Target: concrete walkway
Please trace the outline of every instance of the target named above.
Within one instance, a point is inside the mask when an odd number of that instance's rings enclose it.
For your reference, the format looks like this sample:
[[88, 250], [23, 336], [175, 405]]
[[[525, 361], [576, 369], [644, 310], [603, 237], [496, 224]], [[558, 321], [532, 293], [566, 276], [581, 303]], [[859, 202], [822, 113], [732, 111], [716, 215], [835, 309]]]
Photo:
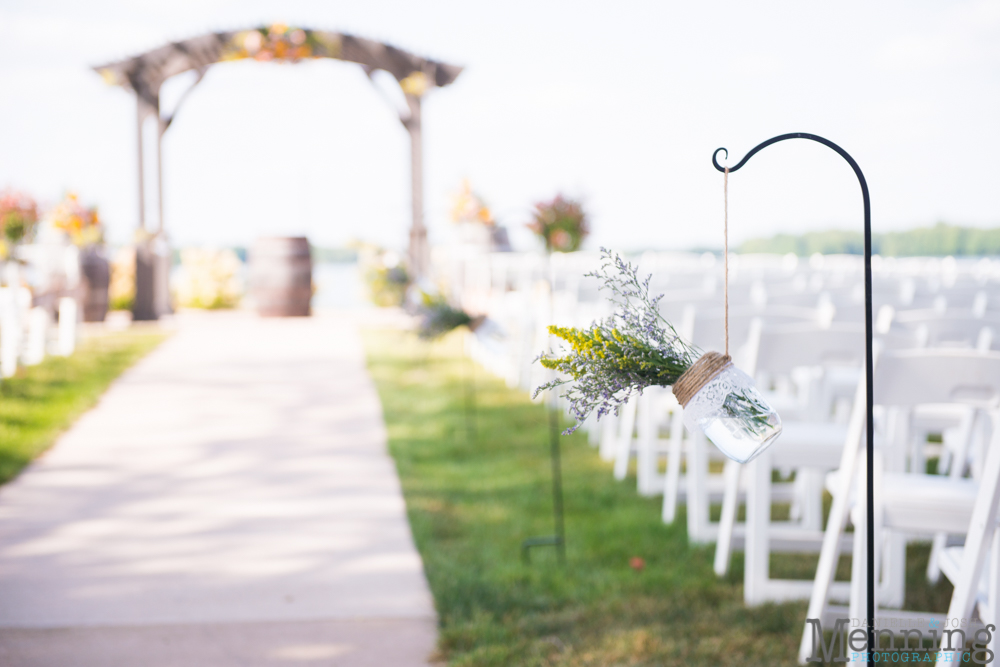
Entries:
[[425, 664], [436, 638], [433, 604], [410, 533], [395, 468], [387, 453], [380, 404], [365, 370], [357, 326], [348, 316], [264, 321], [246, 313], [180, 316], [177, 334], [116, 382], [97, 407], [79, 420], [48, 454], [0, 491], [0, 664], [4, 667], [214, 667], [272, 665], [404, 666]]

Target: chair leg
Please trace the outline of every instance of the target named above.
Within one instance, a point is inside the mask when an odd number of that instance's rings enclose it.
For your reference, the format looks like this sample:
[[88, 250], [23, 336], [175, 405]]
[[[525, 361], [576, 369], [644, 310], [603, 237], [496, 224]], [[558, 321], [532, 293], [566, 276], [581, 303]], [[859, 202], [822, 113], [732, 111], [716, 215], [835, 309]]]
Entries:
[[626, 478], [631, 457], [635, 424], [636, 404], [630, 401], [621, 408], [615, 451], [614, 478], [621, 481]]
[[858, 486], [857, 501], [851, 512], [851, 516], [854, 527], [849, 610], [849, 617], [858, 619], [867, 618], [867, 529], [866, 525], [867, 509], [867, 501], [864, 484], [867, 466], [862, 462], [858, 467]]
[[747, 606], [755, 606], [768, 601], [767, 586], [769, 578], [769, 530], [771, 507], [771, 456], [766, 452], [747, 465], [747, 486], [744, 581], [744, 601]]
[[615, 479], [621, 481], [627, 477], [629, 464], [631, 459], [631, 453], [633, 438], [631, 433], [626, 434], [622, 431], [618, 432], [615, 451], [613, 475]]
[[618, 418], [612, 414], [604, 416], [600, 422], [601, 428], [599, 451], [600, 458], [605, 461], [610, 461], [614, 460], [616, 450]]
[[709, 492], [707, 483], [708, 469], [708, 463], [707, 440], [703, 433], [697, 431], [690, 434], [690, 445], [687, 460], [688, 464], [686, 476], [687, 484], [687, 505], [689, 541], [693, 543], [708, 543], [717, 539], [710, 522], [709, 505]]
[[648, 390], [639, 398], [637, 420], [637, 492], [642, 496], [650, 496], [656, 494], [655, 481], [657, 471], [656, 438], [656, 432], [654, 414], [654, 398], [651, 391]]
[[679, 410], [674, 410], [671, 415], [670, 436], [664, 485], [664, 496], [662, 514], [663, 523], [671, 524], [675, 521], [679, 491], [682, 444], [684, 433], [683, 421]]
[[724, 495], [714, 562], [714, 572], [721, 577], [727, 575], [730, 564], [732, 549], [732, 541], [737, 511], [739, 504], [739, 487], [742, 465], [732, 460], [727, 460], [724, 469]]
[[932, 542], [932, 546], [929, 558], [926, 576], [929, 583], [936, 584], [940, 579], [941, 574], [939, 558], [947, 543], [947, 535], [944, 533], [936, 533]]
[[823, 510], [822, 503], [824, 474], [822, 470], [811, 468], [800, 468], [795, 475], [802, 481], [800, 498], [801, 516], [801, 525], [803, 529], [818, 532], [822, 531]]

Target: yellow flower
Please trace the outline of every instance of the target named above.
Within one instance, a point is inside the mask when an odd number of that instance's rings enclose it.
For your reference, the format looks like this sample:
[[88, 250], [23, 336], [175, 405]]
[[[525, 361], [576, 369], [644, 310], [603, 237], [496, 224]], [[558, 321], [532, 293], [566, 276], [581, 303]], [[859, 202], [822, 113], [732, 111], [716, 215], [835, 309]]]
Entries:
[[417, 97], [421, 97], [426, 91], [429, 86], [429, 82], [427, 76], [421, 71], [415, 71], [400, 81], [400, 85], [404, 93]]

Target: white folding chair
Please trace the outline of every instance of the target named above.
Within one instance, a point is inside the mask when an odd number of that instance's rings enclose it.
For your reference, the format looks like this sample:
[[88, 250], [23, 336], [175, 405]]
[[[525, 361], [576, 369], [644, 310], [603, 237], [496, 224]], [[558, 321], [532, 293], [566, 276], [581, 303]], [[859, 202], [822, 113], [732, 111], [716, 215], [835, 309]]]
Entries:
[[[885, 411], [875, 471], [876, 558], [877, 576], [881, 575], [876, 597], [886, 606], [902, 606], [905, 563], [905, 535], [965, 531], [972, 515], [976, 494], [975, 481], [905, 471], [905, 456], [910, 433], [908, 420], [916, 406], [931, 404], [959, 404], [994, 411], [1000, 401], [1000, 354], [960, 349], [887, 351], [876, 358], [874, 376], [875, 404]], [[833, 499], [806, 618], [825, 618], [842, 535], [849, 515], [855, 526], [850, 609], [829, 610], [842, 615], [865, 616], [862, 609], [866, 588], [866, 523], [863, 456], [866, 413], [862, 383], [853, 412], [839, 470], [827, 478]], [[807, 623], [800, 646], [800, 660], [805, 662], [813, 651], [813, 633]], [[894, 616], [917, 618], [915, 613], [893, 611]]]

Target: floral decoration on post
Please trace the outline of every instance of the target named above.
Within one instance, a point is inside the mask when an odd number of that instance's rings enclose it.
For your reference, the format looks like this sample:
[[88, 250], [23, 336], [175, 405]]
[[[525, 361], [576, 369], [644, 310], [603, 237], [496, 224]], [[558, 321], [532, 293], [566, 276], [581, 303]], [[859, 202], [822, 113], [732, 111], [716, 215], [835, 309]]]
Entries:
[[56, 229], [64, 232], [75, 245], [82, 247], [87, 247], [98, 245], [103, 242], [103, 231], [96, 206], [88, 208], [82, 205], [75, 193], [68, 193], [63, 200], [50, 213], [51, 222]]
[[5, 259], [11, 256], [14, 247], [33, 238], [38, 222], [38, 206], [33, 198], [23, 192], [9, 191], [0, 196], [0, 258]]
[[579, 250], [589, 233], [589, 229], [587, 217], [580, 202], [565, 198], [560, 194], [550, 201], [534, 204], [533, 220], [526, 226], [543, 240], [547, 252], [573, 252]]
[[549, 326], [549, 332], [565, 342], [569, 348], [564, 355], [542, 354], [539, 359], [544, 367], [557, 371], [561, 376], [536, 388], [535, 395], [567, 385], [564, 395], [577, 422], [565, 432], [570, 433], [594, 413], [598, 419], [610, 413], [618, 414], [624, 404], [650, 386], [672, 387], [683, 407], [685, 424], [690, 428], [699, 428], [729, 457], [741, 462], [749, 461], [764, 450], [781, 432], [780, 418], [759, 393], [748, 376], [731, 364], [729, 357], [713, 352], [706, 353], [681, 338], [675, 329], [659, 312], [658, 304], [662, 296], [649, 297], [649, 276], [640, 281], [636, 267], [602, 247], [602, 262], [599, 270], [588, 275], [599, 279], [616, 307], [611, 316], [594, 323], [589, 329]]
[[472, 224], [490, 226], [495, 225], [495, 219], [490, 209], [485, 203], [481, 196], [473, 191], [467, 178], [462, 184], [462, 188], [451, 197], [451, 204], [450, 217], [452, 222], [458, 224]]
[[323, 44], [309, 31], [299, 28], [293, 28], [281, 23], [276, 23], [269, 26], [263, 26], [257, 29], [238, 33], [233, 39], [223, 58], [225, 60], [253, 59], [263, 62], [274, 61], [293, 62], [326, 54], [330, 46]]

